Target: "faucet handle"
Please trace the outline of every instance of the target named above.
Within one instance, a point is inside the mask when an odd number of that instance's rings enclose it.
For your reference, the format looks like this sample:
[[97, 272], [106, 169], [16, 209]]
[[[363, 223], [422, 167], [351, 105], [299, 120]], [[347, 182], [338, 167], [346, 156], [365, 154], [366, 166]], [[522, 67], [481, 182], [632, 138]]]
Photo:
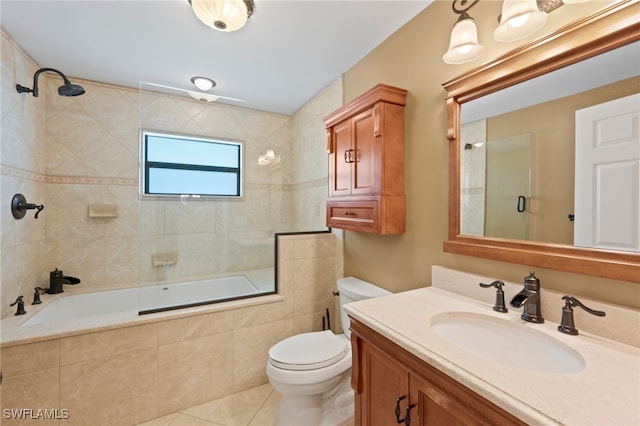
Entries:
[[35, 287], [34, 289], [34, 293], [32, 305], [41, 304], [42, 302], [40, 297], [40, 293], [46, 293], [47, 290], [43, 288], [39, 287]]
[[496, 300], [494, 305], [493, 310], [499, 312], [504, 313], [509, 312], [505, 305], [504, 292], [501, 288], [504, 286], [504, 282], [497, 280], [489, 284], [479, 283], [479, 287], [487, 288], [496, 287]]
[[11, 307], [15, 306], [17, 303], [17, 310], [15, 314], [16, 315], [22, 315], [26, 314], [26, 312], [24, 306], [23, 296], [21, 295], [17, 297], [17, 298], [14, 302], [9, 305]]
[[565, 305], [562, 309], [562, 318], [561, 323], [558, 327], [559, 331], [566, 334], [575, 335], [579, 334], [577, 328], [575, 328], [573, 313], [573, 307], [577, 306], [582, 308], [587, 312], [593, 315], [604, 317], [606, 313], [602, 311], [599, 311], [589, 308], [583, 304], [576, 298], [572, 296], [565, 295], [561, 299], [565, 301]]

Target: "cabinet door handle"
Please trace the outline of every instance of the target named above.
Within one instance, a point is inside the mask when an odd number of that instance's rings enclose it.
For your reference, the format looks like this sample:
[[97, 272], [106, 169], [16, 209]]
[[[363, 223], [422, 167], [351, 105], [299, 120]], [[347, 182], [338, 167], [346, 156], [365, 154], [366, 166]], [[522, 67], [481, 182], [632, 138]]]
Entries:
[[352, 149], [347, 149], [349, 150], [345, 150], [344, 157], [345, 164], [346, 163], [353, 163], [354, 161], [352, 157], [352, 153], [355, 151]]
[[410, 414], [410, 410], [415, 407], [415, 404], [412, 404], [406, 407], [405, 414], [405, 416], [402, 420], [400, 417], [401, 411], [400, 406], [400, 402], [406, 398], [406, 396], [402, 396], [396, 399], [395, 415], [398, 424], [403, 424], [404, 422], [405, 426], [410, 426], [411, 422]]
[[356, 213], [348, 211], [343, 214], [346, 216], [356, 216]]
[[356, 158], [354, 158], [354, 154], [356, 153], [356, 150], [352, 149], [347, 149], [349, 150], [345, 150], [344, 157], [345, 164], [346, 163], [353, 163], [357, 161], [357, 155], [355, 156]]

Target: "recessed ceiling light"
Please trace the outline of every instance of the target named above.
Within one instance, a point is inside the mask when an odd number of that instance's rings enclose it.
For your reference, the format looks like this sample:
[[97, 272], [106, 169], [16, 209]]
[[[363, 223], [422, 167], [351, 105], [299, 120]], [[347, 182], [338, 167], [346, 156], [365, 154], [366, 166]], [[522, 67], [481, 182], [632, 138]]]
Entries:
[[209, 90], [216, 85], [215, 81], [205, 77], [193, 77], [192, 76], [191, 81], [199, 90], [205, 91]]

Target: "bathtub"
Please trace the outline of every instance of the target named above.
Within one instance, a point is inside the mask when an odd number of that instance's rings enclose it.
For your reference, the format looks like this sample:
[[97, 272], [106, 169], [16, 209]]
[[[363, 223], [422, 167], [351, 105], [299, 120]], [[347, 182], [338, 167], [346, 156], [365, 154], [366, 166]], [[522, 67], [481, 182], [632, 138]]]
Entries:
[[51, 324], [86, 319], [90, 317], [108, 317], [131, 318], [141, 315], [159, 312], [174, 309], [191, 307], [249, 297], [264, 293], [245, 276], [241, 275], [163, 285], [70, 295], [62, 295], [46, 304], [43, 308], [34, 313], [22, 326], [30, 326], [42, 324]]

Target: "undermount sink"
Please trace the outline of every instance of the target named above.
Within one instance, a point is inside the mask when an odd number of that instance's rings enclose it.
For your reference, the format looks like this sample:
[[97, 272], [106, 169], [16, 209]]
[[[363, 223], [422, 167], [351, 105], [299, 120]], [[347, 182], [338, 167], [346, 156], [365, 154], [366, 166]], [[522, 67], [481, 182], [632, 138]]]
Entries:
[[434, 316], [431, 320], [431, 327], [434, 332], [450, 343], [478, 356], [512, 366], [537, 371], [541, 371], [553, 373], [575, 373], [585, 368], [584, 359], [574, 350], [563, 343], [529, 327], [521, 323], [515, 323], [486, 315], [463, 312], [448, 312]]

